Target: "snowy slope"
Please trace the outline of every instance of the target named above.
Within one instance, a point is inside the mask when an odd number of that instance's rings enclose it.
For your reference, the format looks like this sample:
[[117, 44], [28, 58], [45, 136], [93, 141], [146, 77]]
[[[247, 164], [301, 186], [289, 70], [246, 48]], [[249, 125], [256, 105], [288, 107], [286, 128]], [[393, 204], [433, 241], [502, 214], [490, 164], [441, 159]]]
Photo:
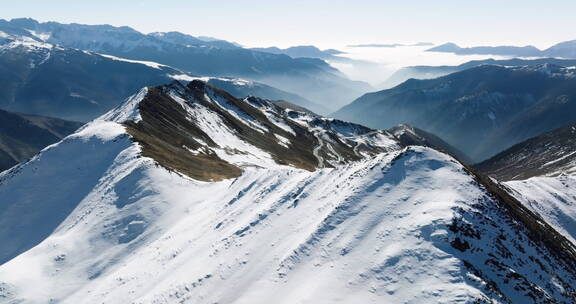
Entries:
[[[0, 303], [490, 303], [572, 303], [575, 299], [576, 273], [570, 260], [575, 251], [558, 238], [556, 247], [542, 237], [556, 237], [543, 223], [529, 222], [530, 213], [512, 207], [515, 201], [509, 201], [451, 157], [426, 147], [401, 147], [390, 133], [283, 109], [259, 97], [238, 100], [197, 80], [185, 87], [179, 83], [143, 90], [123, 105], [42, 152], [31, 161], [0, 175], [0, 242], [7, 245], [0, 248]], [[220, 179], [193, 172], [191, 165], [206, 166], [217, 164]], [[186, 166], [174, 168], [171, 158], [187, 159]], [[298, 146], [297, 139], [306, 143], [305, 147]]]
[[499, 180], [508, 181], [504, 184], [511, 189], [511, 193], [530, 209], [538, 214], [576, 245], [576, 126], [569, 125], [527, 140], [512, 147], [500, 153], [488, 160], [477, 165], [477, 169]]
[[572, 175], [568, 176], [548, 177], [535, 177], [524, 180], [507, 182], [506, 185], [513, 189], [515, 197], [519, 198], [525, 205], [541, 216], [556, 229], [576, 244], [576, 176]]

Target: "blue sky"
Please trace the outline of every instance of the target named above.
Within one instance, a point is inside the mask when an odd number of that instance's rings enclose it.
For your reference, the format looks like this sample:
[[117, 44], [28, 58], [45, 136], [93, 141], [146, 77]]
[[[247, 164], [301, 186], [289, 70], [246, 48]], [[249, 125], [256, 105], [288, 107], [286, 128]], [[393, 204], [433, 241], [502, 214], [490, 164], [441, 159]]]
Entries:
[[481, 1], [465, 0], [403, 0], [397, 1], [377, 0], [307, 0], [275, 1], [256, 0], [230, 1], [218, 0], [109, 0], [87, 1], [70, 0], [14, 1], [0, 0], [0, 18], [30, 17], [43, 21], [73, 22], [91, 24], [127, 25], [144, 32], [175, 30], [195, 35], [213, 36], [251, 46], [314, 44], [325, 47], [359, 43], [404, 43], [427, 41], [438, 43], [452, 41], [463, 45], [530, 44], [543, 47], [562, 41], [576, 39], [576, 0], [537, 1], [533, 0], [485, 0]]

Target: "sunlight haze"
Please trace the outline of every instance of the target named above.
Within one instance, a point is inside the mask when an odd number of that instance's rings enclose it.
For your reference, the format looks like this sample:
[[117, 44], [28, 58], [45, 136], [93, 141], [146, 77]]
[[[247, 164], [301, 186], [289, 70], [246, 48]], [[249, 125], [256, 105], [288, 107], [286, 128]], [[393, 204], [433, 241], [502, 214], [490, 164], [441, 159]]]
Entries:
[[[245, 1], [194, 1], [174, 0], [168, 1], [138, 0], [118, 1], [106, 0], [86, 2], [69, 0], [16, 2], [2, 0], [3, 6], [0, 18], [8, 19], [22, 17], [29, 17], [44, 21], [54, 21], [69, 23], [127, 25], [144, 32], [163, 31], [178, 31], [197, 36], [212, 36], [252, 47], [273, 46], [286, 47], [296, 45], [312, 44], [321, 47], [335, 47], [348, 44], [371, 43], [412, 43], [424, 41], [438, 44], [450, 41], [466, 46], [479, 45], [534, 45], [538, 47], [547, 47], [555, 43], [576, 38], [573, 30], [576, 26], [576, 2], [563, 0], [547, 1], [521, 0], [501, 1], [458, 1], [450, 0], [428, 1], [419, 0], [397, 1], [379, 1], [373, 0], [353, 1], [329, 0], [307, 1], [302, 0], [282, 1], [249, 0]], [[542, 18], [552, 14], [554, 18]]]

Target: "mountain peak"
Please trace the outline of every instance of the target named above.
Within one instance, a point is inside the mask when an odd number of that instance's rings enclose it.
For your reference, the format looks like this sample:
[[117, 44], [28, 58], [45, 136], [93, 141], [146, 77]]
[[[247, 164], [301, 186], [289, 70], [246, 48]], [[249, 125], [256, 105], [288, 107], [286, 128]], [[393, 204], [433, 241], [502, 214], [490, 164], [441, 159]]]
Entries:
[[[143, 155], [150, 157], [166, 167], [200, 180], [216, 180], [238, 176], [245, 167], [274, 167], [286, 165], [312, 171], [318, 168], [335, 166], [399, 147], [392, 135], [384, 131], [377, 131], [357, 125], [333, 119], [323, 118], [308, 113], [285, 109], [268, 100], [252, 97], [239, 99], [200, 80], [194, 80], [185, 85], [176, 80], [168, 85], [143, 89], [116, 109], [105, 115], [102, 119], [124, 124], [128, 132], [143, 149]], [[197, 170], [205, 166], [221, 168], [218, 170]], [[213, 172], [209, 177], [204, 172]]]
[[9, 22], [15, 26], [21, 27], [29, 29], [34, 29], [40, 24], [37, 20], [30, 18], [13, 18], [15, 19], [11, 19]]
[[203, 81], [195, 79], [195, 80], [190, 81], [187, 85], [188, 88], [195, 91], [197, 90], [201, 91], [205, 91], [207, 87], [207, 83]]
[[451, 42], [447, 42], [447, 43], [442, 44], [429, 49], [426, 51], [435, 52], [454, 52], [461, 49], [457, 44]]
[[101, 120], [104, 120], [119, 123], [123, 123], [127, 121], [132, 121], [137, 122], [141, 120], [141, 116], [139, 110], [140, 102], [147, 96], [149, 89], [146, 87], [141, 89], [138, 93], [126, 99], [126, 101], [115, 108], [101, 117]]
[[465, 47], [463, 48], [453, 43], [445, 43], [445, 44], [428, 49], [427, 51], [434, 52], [444, 52], [465, 55], [481, 54], [484, 55], [496, 55], [519, 56], [525, 57], [534, 56], [542, 56], [542, 51], [535, 47], [530, 45], [524, 46], [483, 46]]

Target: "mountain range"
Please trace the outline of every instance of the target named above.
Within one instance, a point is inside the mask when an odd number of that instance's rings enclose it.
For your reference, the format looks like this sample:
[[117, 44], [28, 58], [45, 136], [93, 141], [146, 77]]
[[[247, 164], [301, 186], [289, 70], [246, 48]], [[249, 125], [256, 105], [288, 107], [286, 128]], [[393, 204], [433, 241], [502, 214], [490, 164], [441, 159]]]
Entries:
[[[166, 83], [175, 79], [190, 80], [199, 78], [175, 68], [149, 61], [138, 61], [69, 48], [38, 41], [26, 36], [9, 35], [4, 37], [0, 43], [0, 85], [4, 88], [0, 94], [0, 108], [11, 111], [56, 117], [69, 120], [86, 121], [96, 118], [116, 106], [136, 90], [144, 86]], [[222, 87], [238, 97], [255, 95], [274, 100], [289, 100], [294, 103], [320, 113], [325, 113], [329, 110], [302, 97], [258, 82], [232, 78], [204, 77], [209, 82]]]
[[541, 50], [533, 46], [480, 46], [463, 48], [454, 43], [447, 43], [428, 49], [429, 52], [434, 52], [453, 53], [459, 55], [495, 55], [521, 57], [549, 57], [572, 58], [576, 58], [576, 40], [572, 40], [570, 41], [562, 42], [554, 45], [546, 49]]
[[576, 248], [571, 242], [507, 192], [504, 187], [449, 155], [428, 147], [404, 146], [393, 134], [334, 119], [283, 109], [264, 99], [253, 97], [240, 99], [196, 79], [185, 86], [177, 81], [167, 85], [143, 88], [124, 103], [28, 161], [0, 174], [0, 215], [0, 298], [9, 302], [40, 303], [265, 303], [332, 302], [447, 303], [570, 303], [576, 299]]
[[389, 128], [400, 123], [408, 123], [440, 137], [450, 144], [463, 152], [476, 162], [482, 161], [507, 148], [526, 139], [574, 122], [576, 110], [576, 70], [571, 67], [563, 67], [550, 64], [542, 64], [534, 66], [508, 67], [493, 65], [482, 65], [435, 79], [423, 80], [411, 79], [392, 89], [366, 94], [333, 114], [336, 118], [358, 122], [374, 128]]
[[363, 47], [380, 48], [378, 47], [385, 48], [405, 47], [410, 46], [432, 46], [435, 44], [428, 42], [420, 42], [411, 44], [393, 43], [389, 43], [385, 44], [379, 43], [359, 44], [349, 45], [349, 47]]
[[334, 49], [321, 50], [314, 46], [307, 45], [309, 46], [295, 46], [283, 49], [277, 47], [255, 48], [250, 48], [252, 50], [269, 53], [278, 54], [282, 54], [287, 55], [293, 58], [316, 58], [326, 60], [339, 61], [346, 60], [346, 58], [337, 56], [338, 55], [345, 54], [344, 52]]
[[491, 59], [475, 60], [454, 66], [410, 66], [401, 68], [395, 72], [384, 82], [378, 86], [379, 88], [388, 89], [398, 85], [411, 78], [418, 79], [427, 79], [436, 78], [456, 72], [465, 70], [474, 67], [482, 65], [520, 66], [534, 66], [548, 63], [549, 64], [566, 67], [576, 66], [576, 60], [568, 59], [548, 58], [528, 59], [515, 58], [501, 60]]
[[310, 111], [322, 114], [327, 113], [331, 110], [321, 104], [315, 103], [296, 94], [284, 91], [261, 83], [239, 79], [219, 78], [213, 77], [211, 78], [201, 78], [207, 81], [208, 84], [226, 91], [236, 97], [241, 98], [249, 96], [256, 96], [275, 101], [278, 104], [284, 104], [290, 107], [298, 106], [305, 111]]
[[20, 36], [7, 38], [0, 46], [0, 82], [4, 89], [0, 94], [0, 107], [7, 110], [62, 118], [71, 120], [86, 121], [99, 116], [116, 106], [124, 99], [143, 85], [154, 85], [164, 83], [183, 73], [176, 69], [149, 62], [132, 62], [79, 50], [59, 47], [55, 45], [40, 42]]
[[105, 54], [132, 60], [157, 62], [195, 75], [221, 77], [242, 78], [263, 83], [290, 92], [298, 92], [308, 99], [317, 102], [318, 100], [331, 101], [323, 107], [334, 110], [370, 89], [368, 84], [350, 80], [323, 60], [314, 58], [293, 58], [287, 55], [256, 51], [239, 47], [234, 44], [223, 41], [202, 40], [192, 36], [175, 32], [144, 34], [128, 27], [115, 27], [108, 25], [61, 24], [54, 22], [40, 23], [32, 19], [14, 19], [9, 21], [0, 20], [0, 31], [7, 35], [21, 35], [37, 41], [54, 44], [63, 47]]

